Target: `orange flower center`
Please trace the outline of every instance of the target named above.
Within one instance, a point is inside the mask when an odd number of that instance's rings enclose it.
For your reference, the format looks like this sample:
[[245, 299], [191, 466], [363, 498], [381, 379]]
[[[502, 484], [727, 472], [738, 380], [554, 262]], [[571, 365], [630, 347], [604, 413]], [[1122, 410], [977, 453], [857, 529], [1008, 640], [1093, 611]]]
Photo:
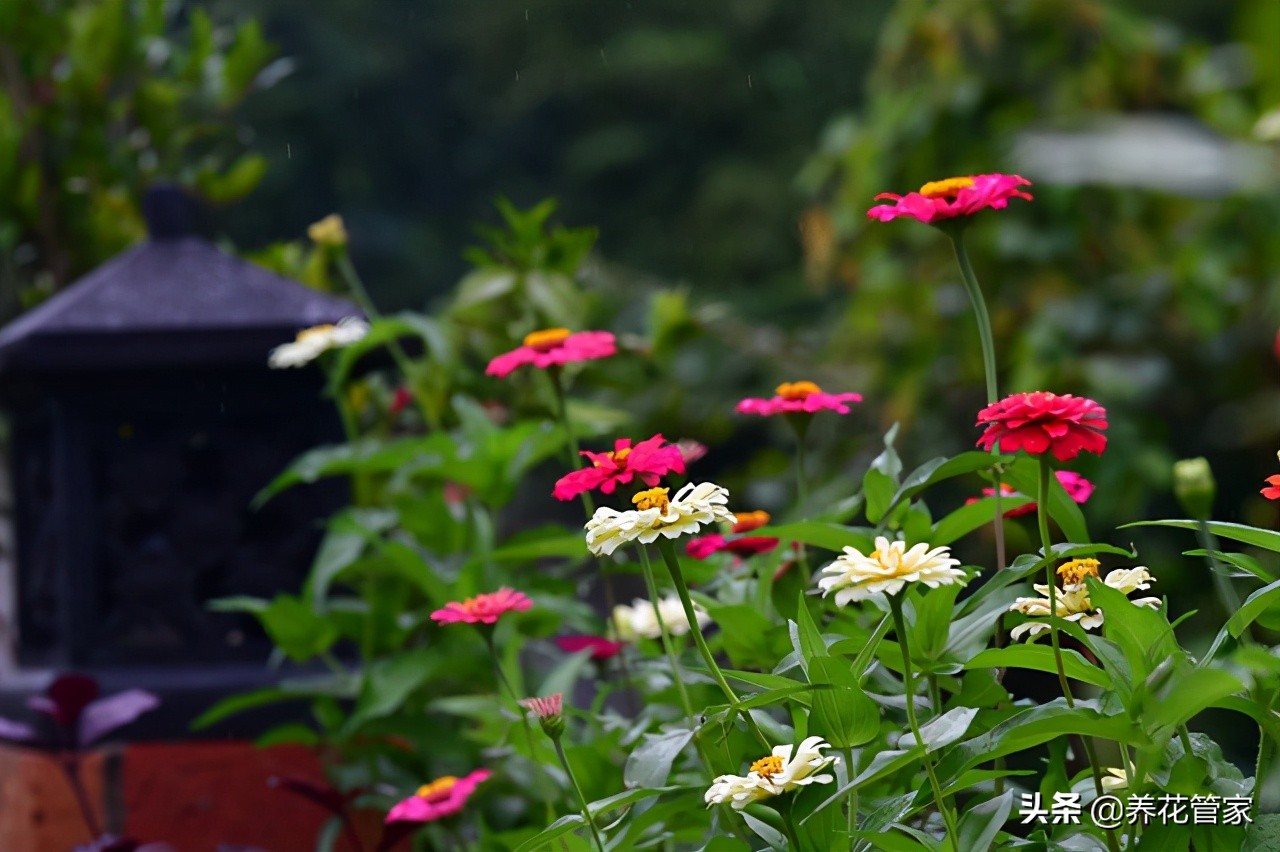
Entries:
[[334, 330], [335, 326], [331, 324], [324, 324], [305, 329], [297, 333], [296, 338], [296, 342], [300, 342], [315, 337], [326, 335]]
[[742, 533], [751, 531], [767, 525], [772, 518], [768, 512], [762, 510], [750, 511], [752, 512], [735, 513], [735, 522], [732, 531], [736, 533]]
[[665, 514], [669, 505], [668, 488], [658, 487], [638, 493], [632, 497], [632, 501], [638, 510], [644, 511], [655, 507]]
[[974, 180], [970, 177], [953, 177], [944, 180], [927, 182], [918, 192], [925, 197], [932, 198], [952, 197], [958, 194], [960, 190], [974, 186]]
[[813, 394], [821, 392], [821, 388], [815, 383], [810, 381], [785, 382], [778, 386], [775, 391], [778, 396], [788, 400], [802, 400]]
[[783, 760], [780, 756], [772, 755], [760, 759], [754, 762], [750, 767], [750, 771], [756, 773], [765, 778], [771, 779], [772, 776], [782, 771], [783, 765]]
[[1083, 584], [1088, 576], [1098, 577], [1099, 561], [1091, 558], [1078, 558], [1064, 564], [1057, 569], [1057, 574], [1063, 578], [1064, 585], [1078, 585]]
[[459, 779], [453, 776], [444, 776], [418, 788], [416, 793], [418, 797], [433, 801], [438, 801], [447, 798]]
[[523, 340], [524, 345], [540, 352], [545, 352], [555, 348], [566, 340], [572, 333], [566, 328], [554, 328], [534, 331], [526, 335]]

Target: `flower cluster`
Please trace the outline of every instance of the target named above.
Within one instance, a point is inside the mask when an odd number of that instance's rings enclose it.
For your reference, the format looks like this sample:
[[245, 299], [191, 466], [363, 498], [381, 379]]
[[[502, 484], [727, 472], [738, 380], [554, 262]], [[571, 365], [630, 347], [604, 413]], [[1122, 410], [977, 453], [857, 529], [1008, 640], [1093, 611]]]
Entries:
[[613, 356], [617, 352], [615, 337], [611, 332], [591, 331], [572, 333], [563, 327], [536, 331], [525, 336], [522, 346], [493, 358], [487, 366], [485, 374], [503, 378], [522, 366], [529, 365], [542, 369]]
[[669, 500], [667, 488], [653, 488], [635, 495], [632, 499], [635, 509], [622, 511], [600, 506], [586, 525], [586, 542], [590, 551], [597, 556], [610, 555], [620, 546], [634, 542], [649, 544], [661, 537], [672, 539], [698, 531], [702, 526], [718, 521], [733, 522], [733, 514], [727, 509], [728, 491], [713, 483], [687, 483]]
[[345, 317], [336, 324], [327, 324], [311, 327], [298, 332], [294, 341], [275, 347], [268, 356], [268, 367], [275, 369], [284, 369], [303, 366], [313, 361], [326, 351], [355, 343], [367, 335], [370, 327], [364, 320], [356, 317]]
[[813, 784], [833, 782], [835, 776], [821, 771], [839, 762], [839, 757], [822, 755], [822, 750], [831, 747], [821, 736], [809, 736], [797, 746], [788, 744], [774, 747], [771, 754], [752, 763], [746, 776], [728, 774], [717, 776], [703, 798], [708, 805], [728, 803], [737, 811], [751, 804]]
[[890, 542], [886, 537], [876, 537], [874, 550], [867, 555], [853, 547], [845, 547], [842, 555], [822, 569], [818, 585], [825, 597], [834, 592], [836, 605], [841, 606], [867, 599], [877, 594], [897, 594], [908, 582], [919, 582], [931, 588], [967, 582], [965, 572], [958, 568], [959, 560], [952, 558], [948, 547], [929, 548], [926, 543], [918, 543], [908, 550], [905, 542], [900, 540]]
[[[1044, 597], [1019, 597], [1008, 609], [1035, 618], [1047, 618], [1052, 613], [1061, 619], [1078, 623], [1085, 630], [1095, 629], [1104, 623], [1104, 612], [1095, 607], [1090, 599], [1086, 581], [1088, 577], [1099, 577], [1099, 563], [1093, 559], [1074, 559], [1056, 569], [1063, 585], [1055, 589], [1054, 607], [1052, 611], [1047, 596], [1050, 590], [1048, 585], [1035, 584], [1034, 589]], [[1149, 588], [1154, 579], [1145, 566], [1126, 569], [1117, 569], [1108, 573], [1102, 582], [1126, 595]], [[1025, 636], [1030, 639], [1051, 628], [1047, 621], [1028, 621], [1010, 630], [1010, 638], [1016, 640]], [[1160, 598], [1146, 597], [1131, 601], [1134, 605], [1155, 608], [1160, 607]]]

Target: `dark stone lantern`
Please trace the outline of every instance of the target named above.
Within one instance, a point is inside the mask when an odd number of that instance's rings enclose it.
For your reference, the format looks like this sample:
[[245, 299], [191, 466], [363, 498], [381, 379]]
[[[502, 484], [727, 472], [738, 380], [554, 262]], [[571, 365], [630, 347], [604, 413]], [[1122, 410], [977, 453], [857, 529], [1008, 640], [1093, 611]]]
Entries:
[[0, 561], [0, 691], [15, 697], [42, 683], [50, 670], [76, 669], [98, 675], [105, 686], [146, 686], [196, 712], [212, 698], [261, 681], [269, 644], [250, 616], [208, 611], [208, 600], [231, 595], [266, 596], [299, 589], [319, 541], [319, 524], [344, 498], [340, 484], [294, 489], [255, 511], [249, 505], [253, 495], [305, 449], [341, 438], [334, 407], [321, 397], [323, 376], [317, 368], [270, 370], [267, 353], [302, 328], [361, 314], [348, 300], [324, 294], [227, 254], [190, 233], [188, 209], [174, 189], [148, 196], [149, 241], [115, 258], [0, 330], [0, 402], [8, 416], [10, 525], [14, 535]]

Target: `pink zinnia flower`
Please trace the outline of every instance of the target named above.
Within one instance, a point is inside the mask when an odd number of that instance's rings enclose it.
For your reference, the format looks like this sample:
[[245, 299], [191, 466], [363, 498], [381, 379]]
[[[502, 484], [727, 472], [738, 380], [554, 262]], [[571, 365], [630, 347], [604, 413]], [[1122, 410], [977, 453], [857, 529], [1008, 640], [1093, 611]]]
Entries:
[[1269, 483], [1269, 487], [1261, 489], [1260, 493], [1269, 500], [1280, 500], [1280, 474], [1267, 477], [1266, 482]]
[[708, 450], [707, 446], [695, 440], [686, 438], [677, 441], [676, 445], [685, 464], [687, 465], [702, 458], [707, 454]]
[[592, 661], [603, 661], [618, 655], [626, 643], [609, 640], [605, 637], [589, 635], [575, 635], [569, 636], [557, 637], [555, 641], [559, 648], [568, 653], [576, 653], [590, 648]]
[[983, 409], [978, 415], [977, 424], [987, 428], [976, 444], [988, 451], [998, 444], [1000, 451], [1008, 453], [1023, 450], [1032, 455], [1041, 455], [1050, 450], [1058, 461], [1070, 460], [1083, 451], [1101, 454], [1106, 447], [1106, 438], [1102, 433], [1108, 426], [1105, 409], [1090, 399], [1042, 392], [1014, 394]]
[[555, 693], [545, 697], [534, 697], [521, 700], [519, 704], [526, 709], [530, 710], [540, 720], [549, 719], [563, 715], [563, 693]]
[[603, 494], [611, 494], [619, 484], [628, 484], [636, 476], [649, 487], [657, 486], [661, 476], [672, 472], [681, 474], [685, 472], [684, 459], [677, 445], [667, 444], [660, 433], [633, 446], [630, 439], [623, 438], [616, 441], [614, 450], [602, 453], [583, 451], [579, 454], [590, 460], [591, 466], [570, 473], [558, 480], [552, 493], [558, 500], [570, 500], [584, 492], [598, 488]]
[[525, 336], [521, 347], [493, 358], [486, 368], [486, 375], [504, 377], [523, 365], [532, 365], [540, 369], [572, 363], [608, 357], [616, 354], [615, 336], [610, 332], [592, 331], [573, 333], [563, 328], [538, 330]]
[[741, 414], [754, 414], [768, 416], [783, 413], [813, 413], [825, 410], [835, 411], [840, 414], [847, 414], [851, 410], [846, 403], [851, 402], [855, 403], [863, 401], [859, 393], [824, 393], [817, 384], [810, 381], [800, 381], [792, 383], [783, 383], [776, 388], [776, 395], [770, 399], [750, 398], [744, 399], [737, 404], [736, 411]]
[[868, 210], [867, 216], [886, 222], [902, 216], [908, 216], [926, 224], [948, 219], [972, 215], [985, 209], [1004, 209], [1011, 198], [1032, 200], [1032, 196], [1018, 188], [1031, 185], [1029, 180], [1017, 175], [995, 174], [964, 176], [926, 183], [919, 191], [902, 196], [891, 193], [883, 193], [876, 196], [876, 200], [890, 200], [895, 203], [874, 206]]
[[[1056, 477], [1068, 495], [1074, 502], [1081, 504], [1086, 503], [1096, 487], [1089, 480], [1071, 471], [1060, 470], [1055, 472]], [[1008, 510], [1003, 514], [1007, 518], [1012, 518], [1036, 512], [1037, 505], [1034, 501]], [[1011, 486], [1005, 483], [1001, 483], [1001, 495], [1006, 496], [1022, 496]], [[984, 497], [994, 496], [994, 488], [984, 488], [980, 491]], [[966, 505], [977, 502], [979, 498], [966, 499]]]
[[387, 815], [385, 823], [404, 822], [427, 823], [453, 816], [460, 812], [478, 785], [490, 777], [491, 773], [488, 769], [478, 769], [463, 777], [445, 776], [420, 787], [415, 794], [396, 804]]
[[497, 592], [478, 595], [460, 602], [450, 602], [443, 608], [432, 612], [430, 618], [440, 624], [456, 623], [485, 624], [492, 625], [503, 615], [509, 612], [521, 612], [532, 608], [532, 601], [522, 593], [503, 586]]

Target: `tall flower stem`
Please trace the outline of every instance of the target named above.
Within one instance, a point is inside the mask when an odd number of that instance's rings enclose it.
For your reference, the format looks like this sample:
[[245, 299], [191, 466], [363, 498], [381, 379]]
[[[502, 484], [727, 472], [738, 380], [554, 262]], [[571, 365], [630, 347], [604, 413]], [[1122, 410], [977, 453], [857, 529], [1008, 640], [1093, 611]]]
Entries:
[[[847, 801], [846, 827], [848, 836], [852, 837], [858, 826], [857, 815], [859, 798], [856, 787], [851, 785]], [[855, 769], [852, 746], [845, 746], [843, 750], [846, 769], [846, 780], [852, 780], [855, 776]]]
[[[809, 418], [807, 414], [796, 424], [796, 447], [795, 466], [797, 486], [797, 502], [802, 513], [806, 511], [808, 499], [808, 487], [805, 461], [806, 457], [806, 446], [805, 441]], [[797, 559], [801, 571], [802, 587], [808, 588], [811, 581], [811, 570], [807, 555], [807, 547], [802, 541], [797, 548]]]
[[[965, 245], [962, 228], [945, 232], [950, 237], [963, 282], [971, 304], [978, 328], [982, 352], [987, 401], [990, 406], [999, 399], [997, 380], [995, 347], [990, 317], [981, 288], [971, 265]], [[1005, 554], [1004, 519], [1001, 504], [1001, 483], [999, 471], [994, 471], [994, 502], [995, 518], [994, 527], [997, 555], [997, 570], [1002, 570], [1006, 563]], [[992, 452], [999, 452], [997, 443]]]
[[934, 795], [935, 801], [945, 823], [950, 841], [958, 844], [959, 838], [956, 819], [944, 796], [927, 746], [920, 732], [915, 706], [915, 687], [910, 656], [908, 637], [902, 612], [902, 594], [889, 595], [889, 602], [895, 630], [902, 655], [905, 699], [909, 727], [916, 742], [920, 744], [923, 752], [922, 759]]
[[[1058, 613], [1056, 599], [1057, 590], [1055, 573], [1051, 558], [1051, 542], [1048, 525], [1048, 505], [1050, 466], [1046, 456], [1041, 455], [1039, 461], [1039, 475], [1037, 493], [1037, 520], [1046, 567], [1046, 582], [1048, 590], [1050, 637], [1059, 683], [1069, 708], [1075, 708], [1075, 701], [1066, 674], [1061, 649], [1060, 632], [1057, 625]], [[1091, 738], [1082, 736], [1081, 740], [1089, 762], [1096, 794], [1100, 797], [1104, 792], [1100, 768]], [[1115, 852], [1118, 846], [1113, 829], [1107, 829], [1108, 847]]]
[[[497, 679], [515, 705], [522, 724], [531, 759], [541, 762], [534, 740], [531, 726], [527, 716], [520, 704], [520, 695], [511, 683], [503, 669], [493, 638], [493, 627], [483, 627], [480, 631], [486, 643]], [[554, 821], [555, 815], [552, 804], [549, 799], [546, 804], [548, 822]]]
[[590, 812], [588, 802], [577, 779], [572, 770], [559, 738], [554, 736], [553, 741], [559, 760], [569, 779], [577, 797], [582, 810], [582, 815], [588, 826], [595, 845], [599, 852], [604, 852], [605, 848]]
[[[739, 703], [738, 697], [724, 676], [703, 636], [682, 570], [670, 539], [659, 538], [657, 544], [666, 564], [674, 586], [681, 601], [696, 646], [713, 678], [721, 688], [732, 707], [736, 708]], [[742, 715], [747, 725], [766, 749], [770, 748], [769, 742], [748, 711], [742, 711]]]
[[[388, 339], [387, 348], [401, 373], [414, 389], [413, 397], [427, 424], [433, 429], [439, 427], [439, 417], [428, 405], [424, 387], [419, 384], [420, 373], [395, 337]], [[349, 292], [371, 322], [383, 317], [369, 294], [350, 257], [347, 247], [342, 245], [336, 253], [336, 261], [338, 269]]]
[[789, 849], [798, 852], [801, 848], [793, 817], [793, 811], [794, 799], [779, 800], [775, 806], [781, 817], [785, 833], [787, 837]]
[[663, 619], [659, 605], [659, 593], [657, 588], [655, 574], [648, 553], [647, 546], [641, 545], [638, 549], [640, 554], [642, 570], [661, 637], [661, 642], [671, 667], [671, 674], [678, 691], [682, 707], [691, 727], [696, 726], [696, 719], [679, 664], [677, 655], [673, 645], [673, 639]]

